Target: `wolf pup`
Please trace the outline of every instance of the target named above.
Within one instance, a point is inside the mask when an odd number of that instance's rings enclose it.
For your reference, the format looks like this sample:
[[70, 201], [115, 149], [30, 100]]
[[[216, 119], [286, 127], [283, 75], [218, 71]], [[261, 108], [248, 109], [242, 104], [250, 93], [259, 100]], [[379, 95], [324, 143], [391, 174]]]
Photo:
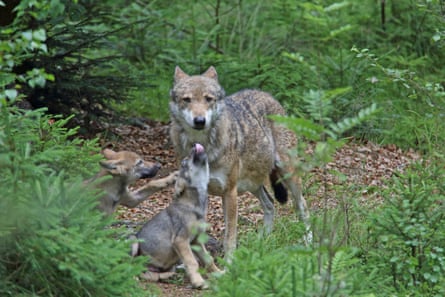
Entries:
[[127, 187], [139, 179], [154, 177], [161, 166], [156, 163], [145, 162], [138, 154], [128, 151], [124, 151], [116, 152], [110, 149], [105, 149], [102, 153], [106, 160], [99, 162], [102, 168], [98, 174], [86, 183], [90, 183], [97, 179], [111, 174], [112, 178], [99, 183], [98, 187], [104, 190], [105, 194], [100, 199], [99, 209], [108, 214], [113, 213], [119, 204], [121, 204], [131, 208], [135, 207], [154, 193], [174, 183], [177, 173], [173, 172], [167, 177], [151, 181], [146, 185], [136, 191], [130, 192]]
[[[216, 272], [220, 271], [207, 251], [203, 243], [198, 240], [199, 235], [205, 232], [208, 198], [207, 187], [209, 179], [209, 170], [207, 156], [203, 146], [199, 144], [194, 144], [189, 156], [182, 160], [178, 178], [175, 184], [175, 194], [171, 204], [155, 216], [143, 226], [136, 236], [142, 242], [137, 242], [132, 245], [132, 256], [143, 255], [148, 255], [150, 259], [149, 271], [145, 273], [145, 278], [154, 281], [172, 276], [175, 265], [180, 261], [185, 265], [186, 272], [194, 288], [206, 288], [206, 283], [198, 271], [199, 264], [195, 256], [197, 256], [200, 262], [211, 272]], [[197, 245], [198, 249], [192, 251], [191, 245]]]
[[224, 248], [226, 255], [230, 255], [236, 247], [237, 217], [237, 194], [248, 191], [259, 198], [264, 212], [265, 231], [270, 232], [273, 226], [274, 208], [273, 202], [263, 185], [269, 178], [277, 200], [282, 203], [287, 202], [287, 191], [285, 184], [290, 189], [293, 201], [301, 219], [308, 225], [308, 213], [305, 200], [301, 192], [301, 181], [298, 177], [287, 178], [290, 171], [285, 169], [283, 164], [289, 164], [288, 149], [296, 143], [295, 135], [286, 128], [274, 124], [269, 115], [285, 115], [284, 108], [268, 93], [255, 90], [243, 90], [226, 98], [224, 88], [219, 84], [216, 70], [212, 66], [202, 75], [189, 76], [176, 66], [170, 104], [171, 121], [170, 136], [178, 157], [183, 158], [191, 144], [198, 142], [206, 147], [209, 160], [210, 172], [209, 194], [222, 196], [225, 224]]

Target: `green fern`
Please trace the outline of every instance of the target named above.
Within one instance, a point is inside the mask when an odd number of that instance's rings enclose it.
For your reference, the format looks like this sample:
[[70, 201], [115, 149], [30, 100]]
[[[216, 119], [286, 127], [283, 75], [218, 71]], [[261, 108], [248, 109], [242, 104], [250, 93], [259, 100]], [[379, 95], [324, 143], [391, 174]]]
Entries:
[[363, 123], [374, 115], [377, 111], [377, 105], [374, 103], [369, 107], [361, 109], [356, 117], [342, 119], [342, 120], [336, 123], [331, 123], [326, 131], [327, 134], [334, 139], [336, 139], [348, 131], [358, 126]]

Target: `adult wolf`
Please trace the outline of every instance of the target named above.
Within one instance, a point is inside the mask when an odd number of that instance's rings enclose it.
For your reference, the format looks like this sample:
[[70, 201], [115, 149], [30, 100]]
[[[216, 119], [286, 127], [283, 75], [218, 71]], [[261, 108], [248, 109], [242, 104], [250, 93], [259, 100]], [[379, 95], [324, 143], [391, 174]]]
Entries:
[[137, 190], [130, 192], [127, 187], [139, 179], [154, 177], [161, 166], [156, 163], [146, 162], [136, 153], [129, 151], [122, 151], [116, 152], [110, 149], [104, 149], [102, 152], [106, 160], [100, 162], [101, 168], [100, 172], [86, 183], [90, 183], [99, 178], [109, 175], [112, 177], [96, 185], [105, 192], [100, 200], [99, 209], [108, 214], [113, 213], [119, 204], [121, 204], [131, 208], [135, 207], [143, 201], [149, 198], [149, 196], [175, 182], [177, 172], [173, 172], [168, 176], [160, 179], [152, 180], [148, 183]]
[[244, 90], [227, 97], [224, 90], [218, 81], [218, 77], [215, 67], [210, 67], [204, 74], [190, 76], [176, 66], [170, 104], [171, 122], [170, 134], [177, 156], [182, 159], [194, 143], [201, 143], [206, 147], [209, 160], [210, 171], [209, 194], [222, 196], [225, 224], [224, 249], [227, 257], [236, 249], [237, 217], [237, 194], [248, 191], [259, 198], [264, 214], [264, 223], [266, 232], [270, 232], [273, 224], [274, 210], [273, 202], [263, 185], [269, 177], [277, 200], [282, 203], [287, 202], [287, 190], [285, 185], [289, 188], [300, 217], [307, 224], [309, 215], [301, 190], [300, 178], [284, 178], [288, 172], [283, 165], [288, 161], [287, 149], [296, 143], [295, 135], [283, 127], [274, 124], [268, 115], [285, 115], [284, 108], [268, 93], [255, 90]]

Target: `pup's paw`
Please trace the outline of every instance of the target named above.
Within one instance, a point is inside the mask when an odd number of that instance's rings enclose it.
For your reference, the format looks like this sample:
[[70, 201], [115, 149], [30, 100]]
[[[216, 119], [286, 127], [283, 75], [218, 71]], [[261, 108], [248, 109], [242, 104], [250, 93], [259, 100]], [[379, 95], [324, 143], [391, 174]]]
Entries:
[[165, 280], [175, 275], [177, 273], [173, 271], [169, 272], [158, 272], [146, 271], [140, 275], [140, 278], [152, 282], [157, 282], [163, 280]]
[[174, 184], [179, 176], [179, 171], [178, 170], [171, 173], [166, 177], [166, 181], [167, 185], [169, 185]]
[[156, 282], [160, 280], [160, 274], [157, 272], [152, 272], [148, 271], [143, 273], [140, 275], [140, 278], [151, 282]]

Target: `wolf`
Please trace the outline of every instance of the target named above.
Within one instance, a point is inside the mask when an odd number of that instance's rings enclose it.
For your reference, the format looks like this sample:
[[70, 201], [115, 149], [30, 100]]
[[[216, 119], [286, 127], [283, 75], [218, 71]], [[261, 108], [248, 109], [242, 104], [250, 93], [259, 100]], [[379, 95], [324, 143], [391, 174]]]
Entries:
[[[207, 251], [200, 237], [206, 230], [206, 218], [208, 202], [207, 188], [209, 179], [209, 171], [207, 155], [203, 146], [197, 143], [192, 148], [189, 156], [182, 160], [178, 177], [175, 184], [175, 193], [172, 203], [145, 224], [133, 239], [142, 240], [133, 244], [131, 254], [132, 256], [143, 255], [148, 255], [150, 259], [149, 270], [145, 275], [147, 279], [154, 281], [172, 276], [175, 265], [181, 260], [184, 265], [188, 276], [194, 288], [206, 288], [206, 283], [198, 271], [199, 263], [195, 256], [197, 256], [200, 262], [211, 272], [216, 272], [220, 271]], [[193, 250], [192, 245], [199, 246]]]
[[301, 189], [301, 179], [291, 174], [290, 168], [286, 168], [285, 164], [289, 164], [288, 149], [296, 144], [296, 137], [290, 130], [274, 124], [268, 115], [285, 115], [284, 109], [270, 94], [257, 90], [246, 89], [226, 97], [225, 92], [218, 80], [217, 72], [213, 66], [200, 75], [187, 75], [178, 65], [175, 70], [173, 87], [170, 92], [171, 99], [169, 105], [171, 118], [170, 137], [177, 156], [183, 158], [192, 144], [198, 142], [206, 147], [209, 160], [210, 178], [208, 189], [210, 194], [222, 197], [225, 224], [224, 251], [229, 257], [236, 247], [237, 225], [237, 193], [250, 192], [259, 198], [264, 214], [264, 225], [266, 233], [272, 230], [274, 215], [274, 203], [264, 186], [269, 178], [277, 201], [284, 204], [287, 200], [287, 188], [290, 190], [295, 207], [309, 231], [309, 214]]
[[177, 175], [177, 171], [172, 173], [166, 177], [160, 179], [152, 180], [148, 183], [137, 190], [131, 192], [127, 187], [139, 179], [150, 178], [155, 176], [160, 168], [160, 164], [156, 163], [146, 162], [136, 153], [129, 151], [122, 151], [116, 152], [110, 149], [104, 149], [102, 153], [106, 160], [100, 161], [101, 169], [95, 176], [85, 183], [90, 184], [100, 178], [110, 175], [112, 177], [97, 184], [97, 187], [103, 190], [104, 193], [100, 200], [98, 208], [108, 215], [112, 214], [116, 210], [117, 206], [121, 204], [131, 208], [135, 207], [154, 193], [174, 183]]

